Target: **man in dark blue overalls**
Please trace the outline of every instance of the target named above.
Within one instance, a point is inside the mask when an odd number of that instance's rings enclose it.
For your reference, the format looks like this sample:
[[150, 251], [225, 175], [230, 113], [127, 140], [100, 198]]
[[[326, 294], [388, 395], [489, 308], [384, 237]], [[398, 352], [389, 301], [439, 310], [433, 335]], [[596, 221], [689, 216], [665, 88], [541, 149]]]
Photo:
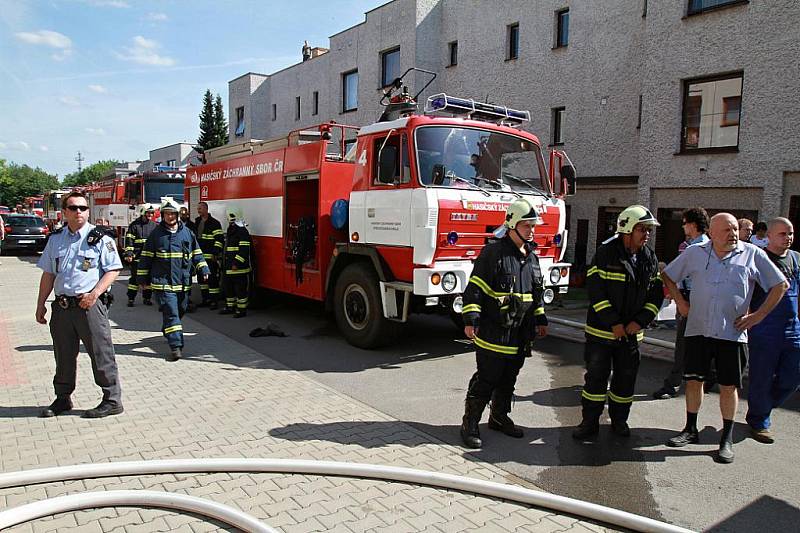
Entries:
[[[771, 424], [770, 416], [771, 410], [779, 406], [795, 392], [800, 384], [800, 321], [798, 317], [798, 286], [800, 282], [800, 254], [789, 249], [793, 242], [794, 232], [792, 223], [787, 218], [777, 218], [770, 221], [767, 235], [769, 240], [765, 252], [786, 278], [790, 286], [776, 307], [758, 324], [749, 330], [749, 347], [750, 353], [749, 372], [748, 407], [746, 419], [750, 427], [751, 435], [757, 441], [768, 444], [774, 442], [774, 437], [769, 428]], [[766, 296], [764, 291], [757, 287], [751, 303], [751, 309], [759, 309]]]
[[162, 331], [170, 347], [170, 354], [165, 358], [169, 361], [176, 361], [182, 357], [182, 349], [184, 345], [181, 319], [187, 308], [191, 283], [192, 265], [196, 269], [199, 279], [204, 282], [208, 277], [209, 269], [194, 233], [178, 220], [178, 205], [171, 199], [167, 199], [160, 207], [162, 220], [158, 227], [151, 233], [144, 245], [137, 271], [137, 279], [140, 284], [149, 284], [152, 288], [163, 317]]

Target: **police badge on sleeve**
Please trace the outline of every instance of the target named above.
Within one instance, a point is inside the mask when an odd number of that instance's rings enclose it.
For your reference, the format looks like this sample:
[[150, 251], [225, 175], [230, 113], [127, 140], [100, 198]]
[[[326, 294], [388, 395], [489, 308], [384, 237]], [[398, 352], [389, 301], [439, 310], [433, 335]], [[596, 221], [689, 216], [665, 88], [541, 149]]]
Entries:
[[106, 248], [107, 248], [109, 252], [115, 252], [115, 247], [113, 241], [109, 240], [110, 241], [106, 242]]

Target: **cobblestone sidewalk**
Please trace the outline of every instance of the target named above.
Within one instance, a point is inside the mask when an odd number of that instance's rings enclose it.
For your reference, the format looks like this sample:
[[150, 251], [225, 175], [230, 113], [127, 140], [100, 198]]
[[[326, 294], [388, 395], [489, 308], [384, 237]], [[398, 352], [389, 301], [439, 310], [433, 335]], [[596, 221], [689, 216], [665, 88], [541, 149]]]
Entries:
[[[3, 472], [80, 463], [151, 459], [240, 457], [345, 461], [409, 467], [502, 482], [520, 482], [499, 468], [465, 458], [463, 450], [440, 441], [276, 363], [186, 317], [186, 360], [167, 364], [162, 355], [166, 347], [160, 331], [160, 316], [154, 308], [114, 306], [111, 314], [126, 413], [100, 420], [81, 419], [79, 413], [99, 403], [99, 389], [94, 385], [88, 356], [80, 354], [74, 413], [51, 419], [37, 419], [38, 410], [52, 400], [53, 356], [48, 327], [36, 324], [34, 314], [39, 272], [32, 257], [4, 257], [0, 272], [0, 468]], [[163, 490], [199, 496], [237, 507], [286, 532], [351, 531], [606, 531], [598, 526], [537, 509], [468, 494], [402, 484], [345, 478], [274, 474], [218, 474], [144, 476], [76, 481], [0, 490], [0, 509], [54, 496], [90, 490], [137, 489]], [[69, 513], [19, 526], [12, 531], [105, 532], [173, 531], [192, 532], [219, 530], [222, 526], [195, 516], [159, 510], [118, 508]], [[122, 285], [116, 287], [118, 302], [124, 302]]]

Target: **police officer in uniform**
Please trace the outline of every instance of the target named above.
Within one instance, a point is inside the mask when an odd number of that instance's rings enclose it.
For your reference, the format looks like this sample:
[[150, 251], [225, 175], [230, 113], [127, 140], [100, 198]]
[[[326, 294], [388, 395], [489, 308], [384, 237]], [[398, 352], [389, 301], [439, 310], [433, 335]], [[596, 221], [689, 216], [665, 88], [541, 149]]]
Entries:
[[140, 284], [149, 284], [152, 288], [163, 316], [162, 329], [170, 347], [170, 354], [165, 358], [169, 361], [178, 361], [181, 357], [184, 344], [181, 319], [187, 309], [191, 284], [192, 266], [196, 269], [202, 282], [208, 277], [208, 268], [194, 233], [178, 220], [179, 207], [173, 200], [168, 198], [161, 205], [160, 209], [162, 220], [156, 229], [150, 234], [143, 248], [137, 271], [137, 278]]
[[251, 270], [251, 238], [241, 214], [235, 210], [230, 210], [228, 214], [229, 226], [226, 235], [224, 262], [224, 271], [223, 286], [225, 293], [225, 307], [219, 314], [233, 314], [234, 318], [240, 318], [246, 316], [249, 300], [249, 292], [250, 288], [249, 279]]
[[210, 215], [207, 202], [201, 201], [198, 205], [198, 216], [195, 220], [196, 233], [205, 259], [209, 267], [210, 272], [208, 282], [200, 284], [202, 298], [201, 307], [206, 306], [213, 310], [217, 309], [218, 301], [220, 294], [220, 264], [224, 243], [224, 233], [220, 222]]
[[[133, 307], [135, 298], [139, 289], [136, 273], [144, 244], [152, 231], [158, 226], [153, 220], [154, 213], [154, 209], [151, 205], [146, 205], [141, 208], [140, 217], [130, 224], [125, 237], [125, 246], [124, 261], [129, 264], [130, 276], [127, 289], [128, 303], [128, 307]], [[143, 295], [143, 303], [146, 305], [152, 305], [152, 291], [148, 286], [144, 286], [142, 291]]]
[[[584, 354], [586, 367], [585, 382], [582, 392], [582, 423], [573, 431], [573, 438], [580, 440], [592, 438], [599, 432], [599, 420], [608, 396], [612, 431], [623, 438], [631, 435], [627, 422], [634, 394], [634, 388], [640, 361], [638, 344], [643, 338], [643, 330], [656, 318], [664, 297], [655, 253], [646, 245], [652, 232], [659, 223], [648, 209], [640, 205], [633, 205], [620, 212], [617, 223], [617, 234], [598, 248], [592, 265], [587, 272], [586, 283], [589, 299], [585, 331], [586, 340]], [[609, 389], [608, 381], [613, 367], [613, 375]]]
[[508, 207], [502, 238], [485, 246], [476, 261], [463, 297], [464, 303], [462, 314], [465, 324], [465, 335], [475, 343], [477, 368], [469, 383], [461, 429], [461, 438], [468, 448], [482, 447], [478, 426], [485, 406], [491, 400], [488, 427], [515, 438], [521, 438], [524, 434], [509, 417], [516, 379], [526, 357], [530, 356], [530, 346], [536, 336], [546, 336], [547, 324], [543, 303], [543, 279], [538, 260], [534, 252], [534, 226], [542, 223], [540, 216], [527, 200], [519, 198]]
[[99, 418], [122, 413], [121, 392], [107, 309], [107, 291], [119, 275], [122, 265], [113, 240], [88, 222], [88, 202], [82, 192], [72, 192], [62, 198], [62, 208], [68, 225], [52, 234], [38, 263], [43, 272], [41, 277], [37, 303], [36, 321], [47, 325], [45, 301], [55, 287], [56, 297], [51, 310], [50, 329], [53, 340], [56, 369], [53, 381], [56, 397], [55, 401], [41, 412], [41, 417], [54, 417], [72, 409], [71, 395], [75, 388], [79, 342], [83, 342], [91, 360], [95, 383], [103, 390], [102, 400], [98, 406], [83, 413], [84, 418]]

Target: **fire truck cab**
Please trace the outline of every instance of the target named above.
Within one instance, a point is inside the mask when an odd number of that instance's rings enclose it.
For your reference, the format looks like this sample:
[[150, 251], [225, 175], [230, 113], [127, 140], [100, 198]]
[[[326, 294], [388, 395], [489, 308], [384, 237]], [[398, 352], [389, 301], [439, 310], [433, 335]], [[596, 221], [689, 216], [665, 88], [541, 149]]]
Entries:
[[575, 172], [565, 153], [553, 150], [546, 161], [537, 137], [517, 127], [529, 119], [529, 113], [440, 94], [429, 98], [424, 115], [410, 112], [409, 98], [394, 99], [380, 122], [360, 128], [354, 140], [347, 136], [355, 129], [331, 122], [291, 133], [286, 139], [228, 147], [207, 154], [207, 164], [187, 170], [187, 194], [192, 210], [197, 201], [206, 201], [213, 216], [224, 222], [226, 210], [234, 208], [243, 214], [254, 241], [255, 282], [258, 286], [324, 301], [345, 338], [356, 347], [373, 348], [391, 341], [399, 323], [405, 322], [411, 312], [443, 311], [460, 318], [461, 298], [480, 250], [504, 222], [506, 207], [517, 198], [526, 197], [539, 211], [545, 223], [536, 229], [536, 249], [545, 279], [547, 304], [567, 288], [570, 265], [563, 262], [566, 240], [564, 195], [574, 191]]

